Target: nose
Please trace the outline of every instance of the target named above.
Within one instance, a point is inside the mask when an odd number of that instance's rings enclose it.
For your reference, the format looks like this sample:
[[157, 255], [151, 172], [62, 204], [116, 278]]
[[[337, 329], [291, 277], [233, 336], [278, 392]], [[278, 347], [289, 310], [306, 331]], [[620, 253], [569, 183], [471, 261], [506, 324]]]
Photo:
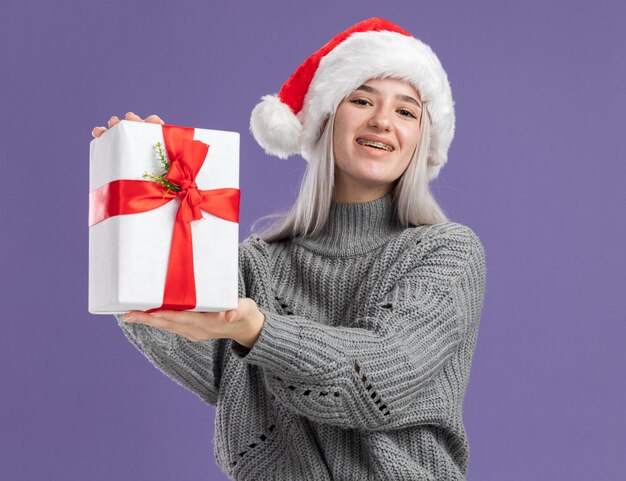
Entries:
[[370, 119], [368, 123], [370, 126], [380, 130], [391, 131], [393, 126], [389, 114], [384, 109], [380, 109], [380, 108], [373, 111]]

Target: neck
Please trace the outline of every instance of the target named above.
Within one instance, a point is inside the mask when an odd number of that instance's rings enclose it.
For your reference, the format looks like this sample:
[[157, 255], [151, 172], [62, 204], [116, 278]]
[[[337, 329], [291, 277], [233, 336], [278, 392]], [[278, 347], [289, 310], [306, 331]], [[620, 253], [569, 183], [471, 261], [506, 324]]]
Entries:
[[388, 184], [368, 189], [355, 185], [345, 185], [347, 181], [336, 175], [332, 202], [340, 204], [364, 203], [376, 200], [390, 193], [393, 189], [393, 184]]
[[333, 201], [330, 208], [328, 219], [322, 232], [316, 237], [309, 236], [296, 238], [295, 242], [319, 253], [330, 255], [358, 255], [378, 248], [395, 236], [403, 229], [396, 218], [392, 192], [382, 197], [368, 202], [356, 203], [340, 203]]

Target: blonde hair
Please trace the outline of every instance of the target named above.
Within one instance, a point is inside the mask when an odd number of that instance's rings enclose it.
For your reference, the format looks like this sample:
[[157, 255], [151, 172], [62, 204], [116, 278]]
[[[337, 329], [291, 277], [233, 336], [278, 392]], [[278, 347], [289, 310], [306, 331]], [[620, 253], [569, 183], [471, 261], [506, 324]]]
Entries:
[[[260, 238], [269, 243], [283, 239], [305, 236], [317, 236], [323, 229], [327, 220], [332, 202], [334, 187], [334, 160], [333, 143], [334, 115], [328, 119], [320, 137], [309, 156], [309, 160], [296, 201], [289, 211], [272, 214], [259, 218], [250, 229], [254, 233], [258, 223], [267, 219], [278, 219], [266, 228], [256, 233]], [[429, 149], [431, 120], [425, 101], [420, 122], [420, 136], [417, 147], [406, 170], [396, 182], [393, 189], [394, 207], [399, 223], [405, 227], [448, 222], [448, 218], [431, 193], [427, 176], [427, 158]]]

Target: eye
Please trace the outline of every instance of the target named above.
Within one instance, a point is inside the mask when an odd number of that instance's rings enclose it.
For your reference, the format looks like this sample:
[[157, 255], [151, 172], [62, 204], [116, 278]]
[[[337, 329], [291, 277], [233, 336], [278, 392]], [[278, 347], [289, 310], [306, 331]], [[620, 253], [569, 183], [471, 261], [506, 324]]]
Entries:
[[406, 109], [400, 109], [396, 112], [400, 113], [400, 115], [408, 117], [417, 118], [412, 112]]
[[355, 99], [351, 99], [350, 102], [359, 105], [364, 106], [369, 104], [370, 105], [372, 104], [368, 101], [364, 99], [360, 98], [353, 98]]

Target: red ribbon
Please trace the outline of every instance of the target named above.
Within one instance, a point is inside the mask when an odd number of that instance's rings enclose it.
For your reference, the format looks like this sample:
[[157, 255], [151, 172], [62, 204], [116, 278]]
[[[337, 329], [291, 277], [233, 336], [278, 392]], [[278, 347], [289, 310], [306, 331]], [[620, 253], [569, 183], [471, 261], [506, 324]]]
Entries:
[[180, 187], [181, 191], [173, 191], [153, 181], [133, 180], [116, 180], [104, 185], [90, 193], [89, 206], [89, 227], [113, 216], [140, 213], [149, 211], [166, 204], [177, 197], [181, 200], [175, 219], [162, 306], [145, 311], [150, 312], [162, 309], [179, 310], [188, 310], [196, 307], [196, 295], [191, 228], [190, 221], [202, 219], [201, 210], [231, 222], [239, 222], [240, 190], [233, 188], [201, 190], [196, 187], [195, 179], [203, 164], [209, 149], [209, 145], [193, 139], [194, 128], [166, 125], [161, 125], [170, 166], [166, 179], [170, 182]]

